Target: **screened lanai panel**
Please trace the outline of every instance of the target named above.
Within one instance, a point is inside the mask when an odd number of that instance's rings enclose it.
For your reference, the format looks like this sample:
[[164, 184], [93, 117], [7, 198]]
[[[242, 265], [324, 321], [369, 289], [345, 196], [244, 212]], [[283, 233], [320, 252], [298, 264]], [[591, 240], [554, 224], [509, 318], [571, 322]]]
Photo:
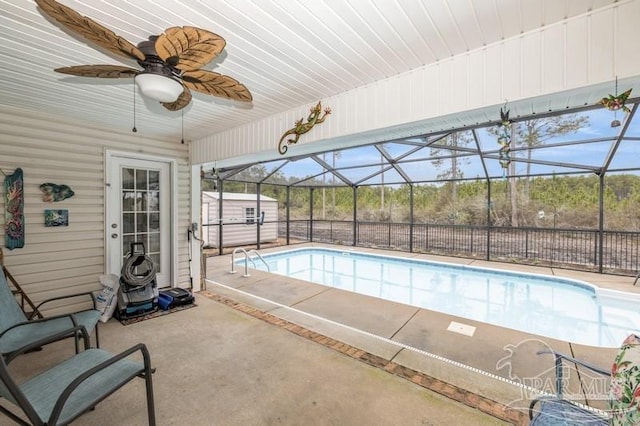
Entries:
[[356, 167], [348, 169], [338, 170], [344, 176], [351, 182], [355, 184], [360, 184], [365, 181], [371, 180], [374, 176], [379, 174], [390, 169], [391, 167], [388, 163], [384, 162], [376, 165], [363, 167]]
[[[424, 147], [419, 149], [412, 153], [404, 156], [401, 160], [402, 162], [413, 161], [425, 161], [431, 159], [432, 157], [430, 149], [428, 147]], [[443, 153], [442, 156], [446, 156]]]
[[[304, 185], [313, 184], [313, 180], [308, 179], [315, 176], [319, 176], [326, 171], [323, 167], [311, 158], [308, 157], [297, 160], [288, 162], [278, 172], [288, 183], [294, 185], [304, 180]], [[268, 178], [264, 183], [279, 183], [274, 180], [276, 179]]]
[[403, 157], [401, 161], [419, 161], [437, 159], [441, 158], [444, 159], [453, 156], [459, 156], [463, 157], [468, 156], [478, 156], [478, 151], [474, 143], [464, 149], [460, 148], [458, 149], [446, 146], [444, 147], [426, 147]]
[[425, 138], [407, 138], [405, 141], [408, 143], [402, 143], [392, 142], [381, 144], [380, 145], [384, 151], [388, 153], [393, 159], [397, 159], [404, 156], [413, 151], [417, 150], [421, 145], [425, 146]]
[[640, 165], [640, 141], [623, 139], [620, 144], [609, 166], [609, 170], [621, 170], [633, 168], [638, 168]]
[[232, 171], [228, 174], [224, 173], [224, 180], [239, 181], [256, 182], [262, 180], [267, 176], [267, 172], [262, 164], [257, 164], [257, 165], [246, 167], [236, 171]]
[[[495, 178], [504, 177], [510, 174], [510, 171], [508, 170], [505, 171], [499, 162], [497, 155], [496, 154], [495, 158], [491, 158], [485, 157], [484, 160], [486, 166], [488, 177]], [[483, 174], [477, 176], [484, 176], [484, 171]], [[468, 177], [472, 177], [470, 174]]]
[[[529, 167], [527, 167], [527, 163], [515, 161], [513, 164], [515, 164], [515, 176], [520, 177], [530, 176], [551, 175], [585, 173], [585, 169], [572, 167], [564, 167], [561, 165], [550, 165], [529, 163]], [[502, 177], [502, 172], [499, 174], [492, 174], [492, 177]], [[506, 175], [511, 176], [510, 172]]]
[[[626, 137], [640, 137], [640, 113], [636, 113], [631, 120], [631, 121], [625, 134]], [[620, 118], [618, 118], [622, 121], [624, 120]]]
[[440, 138], [428, 144], [431, 151], [436, 152], [440, 150], [454, 149], [459, 148], [461, 151], [471, 149], [475, 151], [477, 150], [472, 131], [467, 130], [452, 133]]
[[497, 127], [480, 128], [475, 131], [478, 143], [480, 147], [481, 152], [486, 153], [497, 153], [501, 146], [500, 145], [497, 140], [497, 135], [496, 131]]
[[426, 160], [424, 161], [403, 162], [398, 165], [408, 176], [412, 182], [431, 182], [441, 180], [440, 176], [441, 170], [434, 166], [431, 161]]
[[311, 186], [325, 186], [329, 187], [342, 186], [347, 186], [351, 182], [345, 182], [330, 171], [328, 171], [316, 177], [312, 180], [308, 180], [301, 182], [301, 184]]
[[601, 137], [609, 137], [613, 138], [617, 137], [622, 129], [622, 127], [612, 127], [611, 122], [616, 119], [622, 122], [627, 114], [621, 111], [614, 113], [603, 108], [599, 109], [587, 111], [583, 113], [588, 119], [588, 125], [580, 128], [572, 139], [574, 140], [585, 139], [591, 139]]
[[365, 146], [337, 151], [335, 157], [330, 153], [326, 153], [326, 162], [331, 166], [335, 165], [335, 168], [340, 169], [371, 164], [378, 164], [382, 161], [384, 161], [379, 151], [372, 145]]
[[361, 182], [360, 181], [360, 185], [381, 185], [402, 184], [407, 183], [403, 177], [393, 168], [392, 168], [384, 172], [377, 174], [369, 179]]
[[417, 182], [444, 179], [485, 177], [482, 160], [479, 155], [466, 153], [463, 155], [450, 155], [446, 157], [441, 157], [425, 159], [418, 161], [402, 161], [397, 164], [409, 177], [413, 181]]
[[262, 165], [266, 171], [267, 175], [271, 175], [274, 173], [278, 173], [280, 168], [288, 161], [286, 160], [276, 160], [271, 162], [263, 163]]
[[[558, 162], [567, 164], [582, 165], [589, 166], [593, 168], [602, 167], [614, 141], [604, 141], [602, 142], [584, 142], [580, 144], [570, 145], [545, 145], [539, 148], [530, 150], [532, 160], [551, 162]], [[524, 157], [527, 153], [521, 151], [517, 153], [518, 157]]]

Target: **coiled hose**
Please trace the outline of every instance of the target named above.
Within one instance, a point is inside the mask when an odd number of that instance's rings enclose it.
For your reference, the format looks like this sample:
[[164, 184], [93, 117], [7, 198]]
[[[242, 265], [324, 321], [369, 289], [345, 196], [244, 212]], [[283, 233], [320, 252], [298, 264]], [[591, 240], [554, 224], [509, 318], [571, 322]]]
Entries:
[[[124, 260], [121, 272], [122, 280], [125, 284], [137, 288], [143, 287], [151, 283], [155, 279], [157, 270], [156, 265], [150, 257], [144, 254], [134, 255], [132, 254]], [[144, 272], [136, 274], [136, 272], [141, 272], [139, 271], [144, 268]]]

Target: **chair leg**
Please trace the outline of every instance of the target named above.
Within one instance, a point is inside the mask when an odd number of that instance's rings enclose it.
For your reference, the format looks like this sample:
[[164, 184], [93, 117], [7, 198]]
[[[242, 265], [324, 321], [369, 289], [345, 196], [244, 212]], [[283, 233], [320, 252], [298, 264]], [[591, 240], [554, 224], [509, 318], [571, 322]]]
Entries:
[[99, 339], [99, 328], [97, 323], [95, 327], [95, 332], [96, 348], [100, 348]]
[[150, 372], [146, 372], [144, 376], [145, 377], [146, 391], [147, 402], [148, 416], [148, 420], [149, 426], [156, 426], [155, 414], [154, 399], [153, 392], [152, 379], [152, 375]]

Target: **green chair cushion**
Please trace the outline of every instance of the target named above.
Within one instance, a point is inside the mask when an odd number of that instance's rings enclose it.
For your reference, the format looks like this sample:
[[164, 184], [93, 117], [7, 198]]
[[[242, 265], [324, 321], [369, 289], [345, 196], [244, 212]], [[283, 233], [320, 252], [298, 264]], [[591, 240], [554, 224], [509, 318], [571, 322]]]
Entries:
[[[112, 357], [114, 355], [101, 349], [89, 349], [26, 381], [20, 387], [42, 420], [46, 422], [49, 418], [59, 397], [67, 386], [83, 373]], [[85, 411], [134, 377], [144, 372], [144, 363], [127, 359], [123, 359], [89, 377], [72, 392], [57, 422], [64, 423], [73, 419], [77, 414]]]

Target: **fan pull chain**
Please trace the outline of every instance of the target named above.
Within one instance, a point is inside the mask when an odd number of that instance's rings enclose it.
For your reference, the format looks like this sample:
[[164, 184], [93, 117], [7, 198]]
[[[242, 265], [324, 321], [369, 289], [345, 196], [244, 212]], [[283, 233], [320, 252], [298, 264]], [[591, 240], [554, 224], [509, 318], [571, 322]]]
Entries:
[[134, 78], [133, 89], [133, 125], [132, 132], [137, 132], [136, 123], [136, 93], [135, 80]]
[[183, 144], [185, 143], [184, 138], [184, 110], [181, 110], [181, 144]]

